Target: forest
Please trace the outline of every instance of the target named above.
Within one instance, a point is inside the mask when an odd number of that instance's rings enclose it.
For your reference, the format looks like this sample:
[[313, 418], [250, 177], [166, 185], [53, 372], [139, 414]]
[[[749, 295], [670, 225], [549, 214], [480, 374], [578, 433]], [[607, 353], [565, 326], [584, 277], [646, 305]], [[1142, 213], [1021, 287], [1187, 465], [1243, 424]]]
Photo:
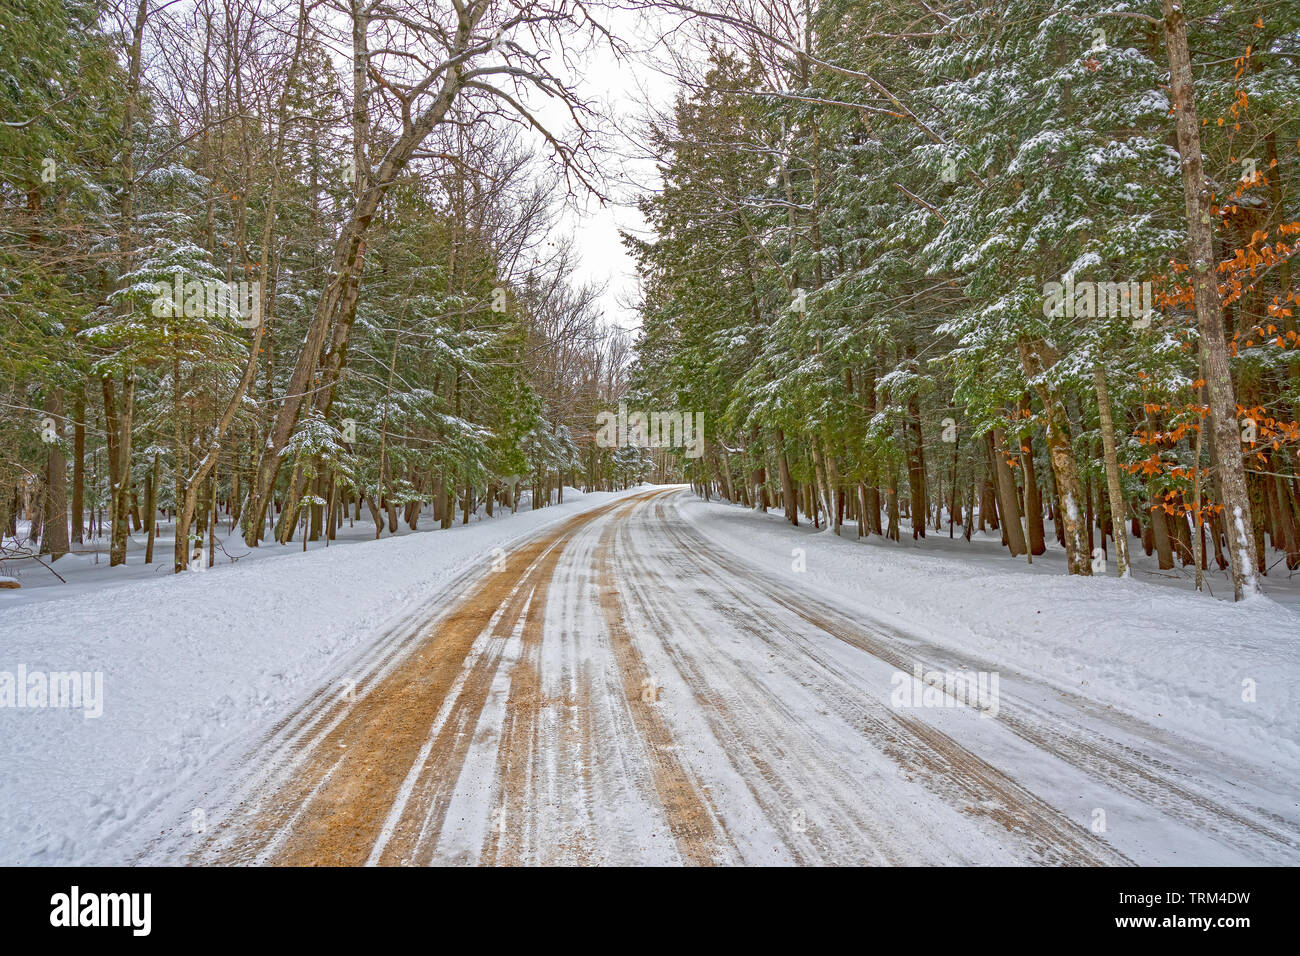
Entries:
[[699, 490], [844, 533], [890, 537], [998, 532], [1009, 553], [1033, 561], [1054, 533], [1071, 575], [1130, 574], [1130, 549], [1139, 547], [1199, 589], [1211, 570], [1230, 575], [1236, 598], [1258, 589], [1261, 577], [1300, 569], [1300, 427], [1300, 351], [1292, 261], [1300, 247], [1296, 178], [1300, 171], [1300, 8], [1284, 3], [1052, 2], [948, 3], [828, 0], [810, 8], [736, 4], [710, 16], [719, 34], [708, 65], [652, 131], [663, 171], [663, 191], [640, 200], [654, 237], [636, 245], [647, 291], [632, 387], [662, 403], [702, 410], [711, 426], [707, 456], [690, 473]]
[[[1300, 567], [1300, 350], [1292, 260], [1300, 247], [1300, 9], [1295, 4], [1118, 0], [921, 0], [528, 2], [367, 0], [11, 0], [0, 24], [0, 560], [36, 559], [55, 570], [63, 554], [105, 544], [110, 566], [126, 563], [131, 535], [148, 539], [139, 560], [183, 570], [214, 563], [223, 544], [330, 540], [343, 521], [372, 520], [376, 538], [428, 519], [445, 528], [479, 513], [558, 501], [565, 486], [617, 490], [645, 479], [689, 481], [698, 492], [858, 537], [998, 534], [1009, 553], [1033, 561], [1055, 536], [1071, 575], [1128, 575], [1136, 547], [1199, 589], [1208, 573], [1226, 575], [1237, 599]], [[702, 55], [673, 60], [677, 93], [665, 109], [646, 109], [642, 144], [659, 177], [636, 201], [647, 228], [624, 232], [641, 281], [638, 330], [609, 323], [560, 223], [566, 197], [603, 194], [613, 157], [594, 104], [550, 50], [576, 41], [622, 47], [605, 19], [617, 12], [696, 37]], [[598, 423], [623, 403], [703, 421], [702, 455], [597, 441]], [[153, 554], [160, 521], [174, 542], [171, 555]]]
[[[555, 226], [566, 182], [593, 184], [586, 103], [536, 53], [558, 22], [581, 31], [581, 12], [534, 3], [503, 10], [483, 4], [417, 11], [383, 3], [137, 2], [21, 0], [0, 10], [0, 205], [0, 518], [6, 558], [52, 561], [106, 541], [110, 566], [125, 563], [129, 535], [148, 536], [143, 562], [170, 562], [178, 572], [214, 562], [219, 543], [331, 539], [342, 520], [373, 519], [376, 535], [418, 525], [422, 504], [444, 528], [484, 507], [514, 508], [521, 487], [540, 505], [561, 497], [564, 482], [620, 488], [650, 472], [643, 449], [599, 449], [579, 436], [623, 386], [630, 342], [600, 322], [595, 289], [574, 279], [575, 252]], [[563, 142], [524, 101], [524, 89], [572, 108], [577, 124]], [[154, 534], [164, 524], [175, 537], [173, 555], [154, 555]]]
[[[240, 937], [336, 935], [348, 912], [313, 920], [321, 895], [287, 868], [325, 866], [358, 912], [401, 913], [401, 886], [427, 908], [428, 875], [387, 879], [369, 906], [365, 867], [893, 867], [870, 890], [895, 920], [958, 898], [1001, 939], [1026, 936], [1026, 912], [1076, 933], [1266, 928], [1273, 893], [1252, 874], [1300, 864], [1300, 8], [1298, 0], [3, 0], [0, 35], [0, 865], [41, 868], [5, 926], [77, 929], [77, 886], [143, 894], [145, 934], [192, 933], [189, 879], [241, 881], [252, 867], [276, 867], [275, 888], [217, 890]], [[1159, 904], [1133, 890], [1134, 868], [1160, 866], [1188, 876]]]

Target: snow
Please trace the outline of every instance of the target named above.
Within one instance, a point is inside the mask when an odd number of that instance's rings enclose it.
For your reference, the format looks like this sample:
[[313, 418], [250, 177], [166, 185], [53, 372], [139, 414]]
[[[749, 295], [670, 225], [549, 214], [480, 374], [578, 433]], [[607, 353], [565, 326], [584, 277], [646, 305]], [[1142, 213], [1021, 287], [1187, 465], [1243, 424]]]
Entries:
[[[627, 616], [628, 640], [661, 690], [654, 698], [683, 765], [708, 786], [742, 861], [794, 862], [772, 848], [788, 841], [772, 829], [792, 813], [807, 813], [812, 829], [789, 838], [810, 860], [829, 850], [819, 835], [885, 826], [880, 861], [1016, 862], [1019, 851], [974, 817], [916, 785], [862, 728], [897, 689], [915, 693], [965, 672], [980, 706], [917, 710], [914, 719], [932, 724], [1085, 827], [1095, 808], [1106, 808], [1114, 845], [1135, 860], [1217, 862], [1282, 859], [1295, 850], [1279, 843], [1230, 846], [1149, 796], [1025, 742], [1011, 727], [1062, 728], [1087, 738], [1090, 720], [1125, 754], [1150, 762], [1193, 795], [1287, 814], [1300, 776], [1300, 615], [1300, 585], [1276, 572], [1261, 579], [1270, 594], [1232, 605], [1230, 580], [1212, 571], [1213, 597], [1159, 575], [1134, 543], [1134, 579], [1068, 577], [1056, 541], [1031, 564], [1009, 557], [994, 533], [895, 542], [788, 526], [782, 516], [680, 494], [661, 517], [644, 506], [616, 540], [611, 570]], [[146, 822], [184, 826], [223, 774], [321, 686], [349, 694], [347, 676], [426, 624], [434, 610], [515, 541], [622, 495], [565, 490], [563, 505], [375, 540], [367, 519], [330, 547], [268, 546], [198, 574], [145, 570], [135, 549], [125, 569], [70, 555], [55, 565], [71, 583], [61, 586], [38, 565], [24, 570], [22, 590], [0, 590], [0, 674], [78, 674], [95, 681], [94, 717], [75, 706], [0, 707], [0, 864], [122, 863], [137, 859]], [[538, 847], [552, 846], [574, 827], [596, 834], [620, 833], [609, 860], [672, 862], [677, 858], [649, 779], [630, 779], [641, 733], [628, 723], [621, 665], [605, 632], [596, 563], [602, 524], [575, 535], [557, 565], [537, 667], [545, 700], [569, 700], [594, 673], [591, 807], [555, 807], [532, 822]], [[508, 640], [484, 630], [469, 656], [500, 656], [454, 795], [437, 859], [472, 859], [506, 804], [491, 797], [512, 673], [522, 654], [522, 616]], [[906, 668], [813, 626], [781, 604], [741, 596], [755, 579], [725, 579], [681, 551], [691, 540], [706, 544], [843, 613], [910, 661]], [[539, 716], [544, 758], [534, 770], [542, 792], [572, 783], [562, 762], [568, 710]], [[411, 777], [397, 794], [372, 857], [382, 854], [410, 798]], [[770, 780], [734, 764], [748, 747], [773, 764]], [[704, 692], [724, 695], [726, 707], [705, 706]], [[864, 784], [874, 795], [869, 813], [860, 802]], [[681, 535], [682, 520], [704, 540]]]
[[[6, 561], [3, 565], [10, 579], [20, 584], [23, 591], [11, 590], [0, 602], [0, 610], [23, 604], [67, 597], [136, 581], [167, 579], [171, 577], [175, 525], [160, 517], [154, 551], [154, 564], [144, 564], [147, 536], [143, 531], [128, 535], [127, 564], [110, 568], [107, 522], [103, 538], [88, 538], [84, 545], [73, 544], [73, 551], [53, 563], [46, 554], [39, 563], [31, 558]], [[206, 568], [206, 546], [202, 573], [223, 572], [240, 563], [244, 566], [273, 557], [303, 554], [301, 533], [284, 546], [265, 540], [256, 550], [245, 547], [238, 529], [232, 529], [227, 516], [221, 515], [217, 524], [215, 561], [212, 568]], [[368, 510], [363, 504], [358, 518], [346, 518], [333, 541], [307, 541], [306, 551], [329, 550], [375, 540], [375, 527]], [[423, 507], [418, 523], [419, 530], [413, 533], [402, 519], [395, 533], [389, 534], [385, 512], [382, 539], [425, 533], [436, 528], [430, 506]], [[6, 545], [25, 544], [30, 522], [18, 520], [18, 542], [6, 538]], [[520, 488], [518, 513], [523, 514], [531, 510], [531, 491]], [[581, 491], [566, 486], [563, 495], [565, 502], [582, 495]], [[471, 517], [471, 525], [488, 519], [482, 506]], [[458, 505], [454, 528], [461, 528], [462, 513]], [[510, 511], [497, 508], [498, 518]]]
[[[1216, 590], [1221, 600], [1136, 579], [1070, 577], [1064, 573], [1064, 552], [1051, 540], [1048, 552], [1029, 564], [1008, 557], [996, 534], [949, 540], [945, 531], [914, 543], [908, 529], [902, 542], [856, 538], [856, 527], [847, 521], [841, 535], [788, 525], [779, 511], [762, 514], [720, 501], [683, 503], [682, 511], [700, 532], [758, 567], [778, 572], [827, 599], [851, 607], [857, 617], [947, 648], [961, 659], [973, 657], [1044, 680], [1066, 692], [1080, 694], [1242, 760], [1300, 776], [1300, 617], [1293, 608], [1263, 595], [1234, 605], [1230, 580]], [[1274, 596], [1291, 605], [1300, 603], [1300, 587], [1284, 578], [1268, 577]], [[802, 548], [806, 573], [792, 572], [792, 548]], [[1137, 546], [1133, 557], [1135, 572], [1145, 572], [1150, 562]]]
[[563, 504], [454, 526], [373, 540], [373, 523], [358, 520], [350, 538], [301, 554], [299, 545], [265, 545], [237, 563], [226, 561], [200, 573], [170, 574], [170, 543], [158, 543], [152, 568], [133, 550], [126, 568], [108, 568], [105, 557], [67, 556], [53, 565], [70, 583], [64, 586], [36, 564], [23, 573], [23, 589], [0, 589], [0, 672], [76, 672], [103, 675], [102, 717], [88, 721], [78, 708], [0, 708], [0, 864], [78, 865], [112, 858], [114, 834], [202, 769], [222, 748], [267, 725], [361, 652], [427, 616], [429, 603], [466, 573], [522, 537], [625, 494], [589, 493], [566, 487]]

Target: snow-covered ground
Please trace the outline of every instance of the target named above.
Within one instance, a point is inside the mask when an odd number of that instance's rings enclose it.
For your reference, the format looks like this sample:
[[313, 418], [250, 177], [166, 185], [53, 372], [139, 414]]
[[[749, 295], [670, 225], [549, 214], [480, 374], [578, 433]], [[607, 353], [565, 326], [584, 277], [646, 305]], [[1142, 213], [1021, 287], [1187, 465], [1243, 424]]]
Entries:
[[960, 654], [1044, 678], [1062, 688], [1262, 763], [1300, 768], [1300, 613], [1300, 576], [1289, 578], [1284, 565], [1263, 582], [1271, 595], [1232, 605], [1230, 584], [1217, 571], [1208, 577], [1216, 597], [1194, 593], [1180, 571], [1160, 572], [1132, 538], [1135, 577], [1127, 582], [1110, 577], [1070, 578], [1065, 573], [1064, 552], [1050, 539], [1048, 552], [1032, 563], [1010, 557], [995, 533], [974, 533], [972, 542], [931, 530], [925, 539], [914, 541], [906, 527], [901, 542], [856, 537], [856, 526], [846, 523], [840, 536], [804, 524], [794, 529], [775, 511], [764, 514], [720, 501], [706, 502], [691, 498], [680, 509], [701, 533], [756, 565], [854, 608], [855, 614], [902, 634], [915, 634]]
[[[0, 562], [2, 573], [20, 585], [20, 589], [0, 589], [0, 609], [66, 597], [138, 581], [167, 579], [173, 575], [174, 525], [160, 514], [157, 526], [153, 564], [144, 564], [148, 535], [142, 532], [128, 536], [127, 564], [110, 568], [108, 534], [74, 546], [74, 550], [53, 563], [45, 556], [38, 560], [27, 558]], [[307, 541], [305, 549], [300, 535], [285, 545], [266, 540], [256, 548], [246, 547], [237, 528], [232, 528], [228, 516], [221, 515], [216, 528], [216, 548], [212, 567], [203, 570], [218, 572], [275, 557], [289, 556], [375, 541], [375, 526], [366, 507], [360, 508], [360, 517], [353, 518], [351, 509], [333, 541]], [[424, 506], [414, 532], [399, 518], [396, 532], [390, 533], [385, 522], [381, 540], [438, 530], [430, 505]], [[509, 509], [497, 508], [493, 519], [488, 519], [482, 506], [471, 517], [470, 526], [509, 515]], [[30, 522], [18, 521], [19, 541], [6, 539], [6, 545], [25, 544]], [[525, 514], [531, 510], [530, 491], [521, 489], [518, 513]], [[576, 501], [583, 493], [574, 488], [564, 488], [563, 502]], [[462, 530], [462, 513], [458, 510], [453, 530]]]
[[[407, 822], [415, 861], [1015, 862], [1272, 862], [1300, 859], [1300, 706], [1300, 616], [1266, 596], [1236, 606], [1156, 575], [1139, 548], [1137, 579], [1068, 579], [1056, 548], [1030, 565], [1007, 557], [994, 536], [859, 541], [850, 525], [842, 537], [683, 492], [642, 499], [559, 534], [560, 522], [627, 495], [566, 493], [564, 505], [375, 540], [368, 520], [328, 548], [273, 547], [185, 576], [128, 568], [58, 561], [69, 585], [0, 590], [0, 694], [6, 671], [103, 673], [102, 716], [87, 718], [83, 708], [0, 708], [0, 864], [190, 860], [199, 840], [181, 822], [198, 805], [225, 821], [250, 793], [263, 809], [248, 845], [270, 834], [310, 856], [349, 800]], [[898, 710], [890, 702], [893, 679], [914, 664], [1001, 674], [1002, 714], [989, 721], [970, 708]], [[459, 637], [432, 630], [438, 611], [468, 592], [477, 595]], [[386, 758], [395, 780], [434, 787], [442, 798], [363, 789]], [[415, 757], [426, 732], [401, 695], [410, 688], [449, 725]], [[522, 569], [515, 583], [484, 590], [488, 570], [506, 555]], [[345, 790], [307, 812], [345, 754], [360, 764], [331, 785]], [[247, 832], [234, 824], [208, 854], [225, 861]], [[461, 642], [464, 662], [434, 668], [440, 645]], [[1269, 592], [1291, 604], [1295, 589], [1275, 574]], [[498, 832], [496, 810], [534, 815]], [[362, 675], [354, 703], [340, 677]], [[1104, 808], [1111, 830], [1088, 829]], [[425, 680], [448, 685], [437, 701]]]
[[[142, 565], [143, 536], [135, 537], [127, 567], [108, 569], [106, 556], [66, 556], [54, 566], [69, 582], [64, 586], [38, 565], [22, 569], [22, 589], [0, 589], [0, 674], [102, 673], [102, 716], [87, 718], [86, 709], [0, 706], [0, 864], [75, 864], [94, 859], [104, 839], [202, 766], [216, 750], [264, 724], [338, 667], [340, 660], [428, 612], [428, 605], [463, 573], [493, 559], [493, 550], [624, 494], [566, 492], [563, 504], [478, 520], [442, 532], [427, 518], [421, 531], [373, 540], [374, 524], [362, 519], [330, 545], [265, 545], [233, 563], [226, 558], [202, 573], [169, 574], [170, 541], [158, 541], [154, 566]], [[226, 546], [247, 553], [236, 536]]]

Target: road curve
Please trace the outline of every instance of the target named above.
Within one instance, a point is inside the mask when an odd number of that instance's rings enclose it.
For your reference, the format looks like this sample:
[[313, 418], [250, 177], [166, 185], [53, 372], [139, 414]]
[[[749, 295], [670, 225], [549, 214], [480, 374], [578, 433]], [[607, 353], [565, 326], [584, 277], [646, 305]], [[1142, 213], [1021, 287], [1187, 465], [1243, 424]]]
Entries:
[[[679, 490], [656, 490], [613, 501], [526, 540], [399, 639], [380, 642], [343, 682], [329, 685], [265, 736], [220, 789], [205, 795], [211, 823], [175, 851], [177, 862], [292, 865], [589, 864], [959, 864], [1294, 863], [1300, 860], [1300, 826], [1292, 801], [1247, 801], [1233, 791], [1230, 759], [1202, 753], [1156, 729], [987, 662], [953, 659], [945, 649], [871, 624], [851, 607], [809, 597], [797, 582], [748, 567], [700, 536], [678, 510]], [[998, 670], [1002, 678], [999, 711], [993, 719], [967, 706], [902, 709], [891, 698], [896, 676], [925, 668]]]

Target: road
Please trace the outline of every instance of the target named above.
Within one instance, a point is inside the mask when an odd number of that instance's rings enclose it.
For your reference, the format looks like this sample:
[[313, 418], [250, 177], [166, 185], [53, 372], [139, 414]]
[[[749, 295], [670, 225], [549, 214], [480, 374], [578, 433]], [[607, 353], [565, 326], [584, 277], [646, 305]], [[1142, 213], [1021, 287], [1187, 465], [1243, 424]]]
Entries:
[[[586, 512], [526, 541], [471, 578], [415, 628], [375, 644], [371, 654], [266, 735], [220, 786], [203, 795], [209, 823], [174, 847], [177, 862], [295, 865], [564, 864], [965, 864], [1294, 863], [1300, 860], [1300, 828], [1294, 797], [1257, 780], [1243, 790], [1232, 762], [1103, 706], [986, 662], [952, 661], [943, 648], [867, 624], [852, 608], [865, 594], [834, 602], [805, 594], [796, 581], [751, 569], [700, 536], [677, 510], [677, 490], [654, 490]], [[928, 668], [997, 669], [1002, 679], [996, 716], [965, 706], [901, 708], [891, 697], [897, 673], [911, 674], [918, 661]]]

